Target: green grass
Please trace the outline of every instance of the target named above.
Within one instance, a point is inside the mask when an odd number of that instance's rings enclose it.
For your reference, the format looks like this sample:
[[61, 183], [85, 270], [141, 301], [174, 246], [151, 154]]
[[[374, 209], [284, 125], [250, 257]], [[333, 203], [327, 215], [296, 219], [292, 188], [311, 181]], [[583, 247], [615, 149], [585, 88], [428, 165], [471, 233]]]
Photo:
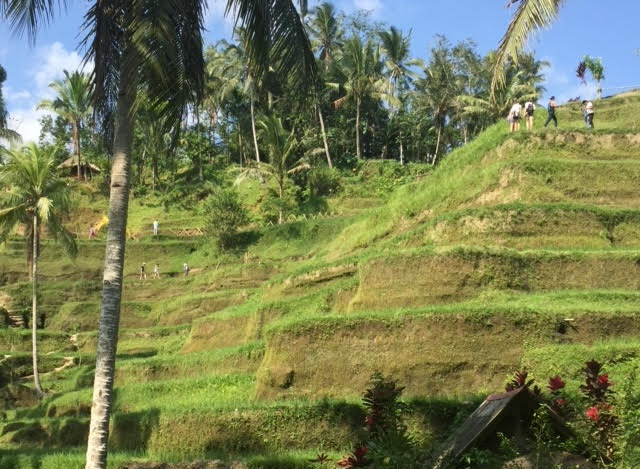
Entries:
[[[113, 420], [111, 468], [132, 459], [174, 461], [211, 457], [241, 461], [251, 468], [304, 468], [317, 451], [329, 450], [335, 459], [358, 440], [363, 412], [357, 403], [371, 373], [377, 369], [392, 373], [412, 397], [410, 427], [431, 444], [449, 434], [452, 422], [469, 412], [485, 392], [497, 391], [518, 366], [527, 366], [541, 385], [551, 373], [566, 375], [571, 393], [578, 389], [579, 368], [587, 356], [602, 359], [613, 377], [625, 374], [639, 362], [636, 339], [640, 299], [636, 286], [640, 244], [640, 112], [640, 94], [632, 93], [596, 103], [596, 131], [585, 131], [578, 104], [559, 109], [560, 129], [541, 129], [544, 111], [537, 114], [535, 132], [509, 135], [504, 122], [493, 126], [469, 144], [448, 154], [437, 167], [370, 161], [339, 177], [341, 189], [325, 201], [330, 216], [266, 227], [257, 212], [268, 187], [252, 180], [237, 187], [253, 214], [244, 246], [233, 252], [221, 252], [209, 236], [191, 236], [205, 227], [204, 212], [165, 195], [134, 195], [131, 199], [116, 382], [116, 409]], [[80, 255], [73, 261], [61, 255], [60, 247], [45, 238], [41, 258], [40, 305], [47, 318], [47, 329], [39, 331], [43, 386], [54, 393], [41, 406], [7, 411], [7, 421], [42, 427], [52, 448], [38, 449], [30, 442], [8, 443], [17, 434], [9, 431], [2, 441], [13, 448], [0, 450], [0, 467], [52, 469], [82, 467], [83, 453], [59, 442], [64, 421], [86, 422], [90, 401], [104, 250], [104, 229], [95, 240], [86, 240], [89, 225], [100, 221], [106, 213], [106, 200], [91, 184], [79, 183], [75, 212], [67, 225], [80, 236]], [[23, 239], [16, 236], [0, 248], [0, 300], [13, 312], [27, 312], [31, 301]], [[29, 330], [0, 329], [0, 350], [13, 356], [2, 361], [29, 383]], [[146, 262], [149, 278], [156, 262], [160, 264], [161, 280], [138, 280], [140, 263]], [[49, 372], [67, 357], [74, 357], [75, 365], [56, 373]], [[160, 237], [151, 237], [152, 220], [160, 221]], [[192, 276], [181, 276], [183, 262], [190, 263]], [[220, 175], [222, 183], [231, 183], [229, 175]], [[445, 395], [449, 402], [427, 397]]]

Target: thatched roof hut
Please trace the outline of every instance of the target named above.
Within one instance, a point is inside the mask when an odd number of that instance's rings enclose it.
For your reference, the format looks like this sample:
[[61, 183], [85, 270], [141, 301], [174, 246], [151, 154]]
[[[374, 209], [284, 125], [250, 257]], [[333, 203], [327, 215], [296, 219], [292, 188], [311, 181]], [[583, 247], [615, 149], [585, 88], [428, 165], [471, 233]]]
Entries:
[[69, 169], [69, 176], [74, 177], [91, 177], [93, 173], [97, 173], [101, 172], [99, 167], [91, 163], [85, 161], [81, 161], [80, 166], [81, 175], [77, 175], [78, 169], [77, 159], [73, 156], [63, 161], [59, 166], [58, 164], [58, 169]]

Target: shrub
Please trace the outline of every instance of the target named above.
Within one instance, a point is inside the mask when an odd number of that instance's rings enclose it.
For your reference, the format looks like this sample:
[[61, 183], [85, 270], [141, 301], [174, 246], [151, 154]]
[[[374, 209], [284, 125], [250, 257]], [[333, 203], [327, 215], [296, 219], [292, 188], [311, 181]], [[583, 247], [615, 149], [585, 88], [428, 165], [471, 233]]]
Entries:
[[237, 192], [231, 188], [214, 192], [206, 201], [204, 205], [205, 216], [208, 230], [212, 234], [218, 238], [219, 246], [224, 249], [230, 249], [237, 245], [238, 231], [241, 227], [247, 224], [249, 220], [247, 211], [240, 201]]
[[320, 166], [314, 168], [308, 172], [307, 178], [307, 182], [310, 193], [310, 195], [315, 197], [332, 195], [336, 193], [340, 190], [340, 180], [339, 173], [336, 169], [331, 169], [325, 166]]

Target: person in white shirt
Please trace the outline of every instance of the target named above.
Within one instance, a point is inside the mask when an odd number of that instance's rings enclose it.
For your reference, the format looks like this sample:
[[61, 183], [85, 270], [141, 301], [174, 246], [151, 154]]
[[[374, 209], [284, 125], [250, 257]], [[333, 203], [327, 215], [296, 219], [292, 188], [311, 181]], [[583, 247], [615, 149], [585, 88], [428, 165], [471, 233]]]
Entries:
[[527, 101], [524, 106], [525, 118], [526, 127], [527, 131], [532, 131], [533, 129], [534, 117], [535, 108], [536, 108], [535, 104], [531, 101]]
[[515, 132], [520, 130], [520, 122], [522, 110], [522, 107], [518, 101], [515, 101], [511, 109], [509, 114], [510, 118], [510, 132]]
[[583, 104], [583, 109], [586, 126], [589, 130], [594, 128], [593, 122], [594, 116], [594, 110], [593, 103], [590, 101], [585, 100], [581, 103]]
[[159, 224], [158, 220], [154, 220], [153, 223], [153, 235], [156, 236], [158, 235], [158, 230]]

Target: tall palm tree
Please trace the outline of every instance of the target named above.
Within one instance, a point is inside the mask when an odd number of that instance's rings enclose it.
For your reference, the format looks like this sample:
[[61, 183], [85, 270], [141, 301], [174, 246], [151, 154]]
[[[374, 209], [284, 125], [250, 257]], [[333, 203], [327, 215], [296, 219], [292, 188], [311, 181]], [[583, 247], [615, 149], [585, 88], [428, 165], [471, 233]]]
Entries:
[[[405, 36], [402, 31], [392, 26], [389, 31], [383, 31], [379, 33], [382, 48], [384, 53], [386, 73], [388, 80], [388, 88], [387, 92], [392, 113], [392, 119], [397, 117], [399, 111], [404, 111], [403, 107], [406, 102], [406, 97], [412, 81], [417, 78], [417, 74], [410, 67], [423, 65], [422, 61], [410, 58], [410, 39], [411, 33]], [[404, 156], [403, 135], [401, 131], [399, 136], [400, 154], [400, 163], [404, 164]]]
[[433, 115], [437, 136], [435, 149], [432, 164], [435, 165], [438, 159], [443, 133], [448, 119], [456, 108], [456, 98], [460, 93], [460, 89], [451, 55], [449, 44], [443, 36], [432, 50], [430, 62], [424, 70], [425, 76], [418, 81], [417, 87], [421, 104], [430, 110]]
[[519, 3], [516, 9], [509, 25], [499, 45], [496, 55], [496, 60], [494, 65], [491, 89], [494, 91], [498, 83], [504, 81], [504, 65], [509, 58], [518, 61], [518, 55], [522, 50], [527, 40], [532, 34], [541, 29], [550, 25], [557, 17], [559, 10], [566, 0], [510, 0], [507, 6], [509, 6]]
[[[6, 109], [2, 92], [2, 85], [6, 79], [7, 75], [5, 70], [0, 64], [0, 139], [3, 139], [7, 140], [11, 143], [16, 143], [20, 141], [20, 135], [16, 132], [12, 130], [7, 128], [8, 120], [8, 113]], [[0, 144], [0, 150], [2, 147]]]
[[75, 257], [78, 250], [73, 236], [62, 224], [62, 218], [69, 209], [69, 188], [65, 181], [56, 176], [53, 156], [32, 143], [18, 150], [7, 150], [8, 162], [0, 168], [0, 185], [8, 190], [0, 193], [0, 240], [4, 240], [13, 232], [17, 225], [26, 225], [26, 240], [32, 287], [32, 352], [34, 387], [40, 397], [45, 396], [39, 380], [37, 339], [38, 309], [37, 299], [38, 281], [38, 262], [42, 225], [46, 226], [49, 234], [62, 242], [63, 246], [69, 255]]
[[356, 155], [358, 159], [362, 158], [360, 139], [360, 128], [361, 108], [363, 100], [369, 96], [379, 97], [384, 95], [384, 81], [382, 77], [382, 64], [379, 49], [369, 40], [364, 45], [359, 36], [354, 36], [345, 42], [341, 64], [342, 74], [344, 74], [346, 95], [334, 102], [336, 107], [341, 106], [345, 100], [352, 100], [356, 106], [356, 122], [355, 126], [356, 150]]
[[38, 105], [38, 109], [44, 109], [52, 111], [65, 119], [72, 127], [72, 141], [73, 153], [77, 168], [77, 177], [81, 178], [81, 160], [80, 153], [81, 149], [80, 140], [80, 132], [83, 122], [88, 118], [92, 111], [91, 104], [91, 86], [90, 77], [78, 71], [71, 73], [64, 69], [64, 79], [55, 81], [48, 86], [55, 91], [57, 96], [54, 100], [43, 100]]
[[324, 66], [325, 72], [327, 72], [337, 53], [339, 52], [343, 42], [344, 33], [335, 9], [334, 5], [328, 2], [324, 2], [313, 10], [313, 16], [309, 24], [309, 29], [312, 40], [312, 44]]
[[[96, 112], [114, 120], [112, 169], [105, 262], [92, 409], [87, 455], [86, 469], [102, 469], [106, 467], [108, 434], [112, 400], [122, 287], [128, 205], [133, 124], [136, 107], [136, 92], [139, 85], [144, 84], [153, 103], [163, 108], [162, 112], [177, 122], [182, 117], [187, 103], [195, 94], [201, 95], [204, 77], [203, 41], [202, 37], [205, 0], [100, 0], [91, 3], [85, 18], [86, 44], [94, 64], [94, 101]], [[249, 32], [246, 45], [256, 79], [260, 80], [272, 67], [278, 76], [289, 77], [293, 85], [304, 86], [308, 77], [315, 75], [315, 60], [300, 17], [292, 0], [271, 0], [266, 6], [263, 0], [227, 0], [226, 13], [235, 12], [240, 23]], [[50, 21], [60, 6], [68, 4], [67, 0], [0, 0], [0, 17], [5, 15], [14, 30], [26, 33], [33, 42], [39, 26]]]

